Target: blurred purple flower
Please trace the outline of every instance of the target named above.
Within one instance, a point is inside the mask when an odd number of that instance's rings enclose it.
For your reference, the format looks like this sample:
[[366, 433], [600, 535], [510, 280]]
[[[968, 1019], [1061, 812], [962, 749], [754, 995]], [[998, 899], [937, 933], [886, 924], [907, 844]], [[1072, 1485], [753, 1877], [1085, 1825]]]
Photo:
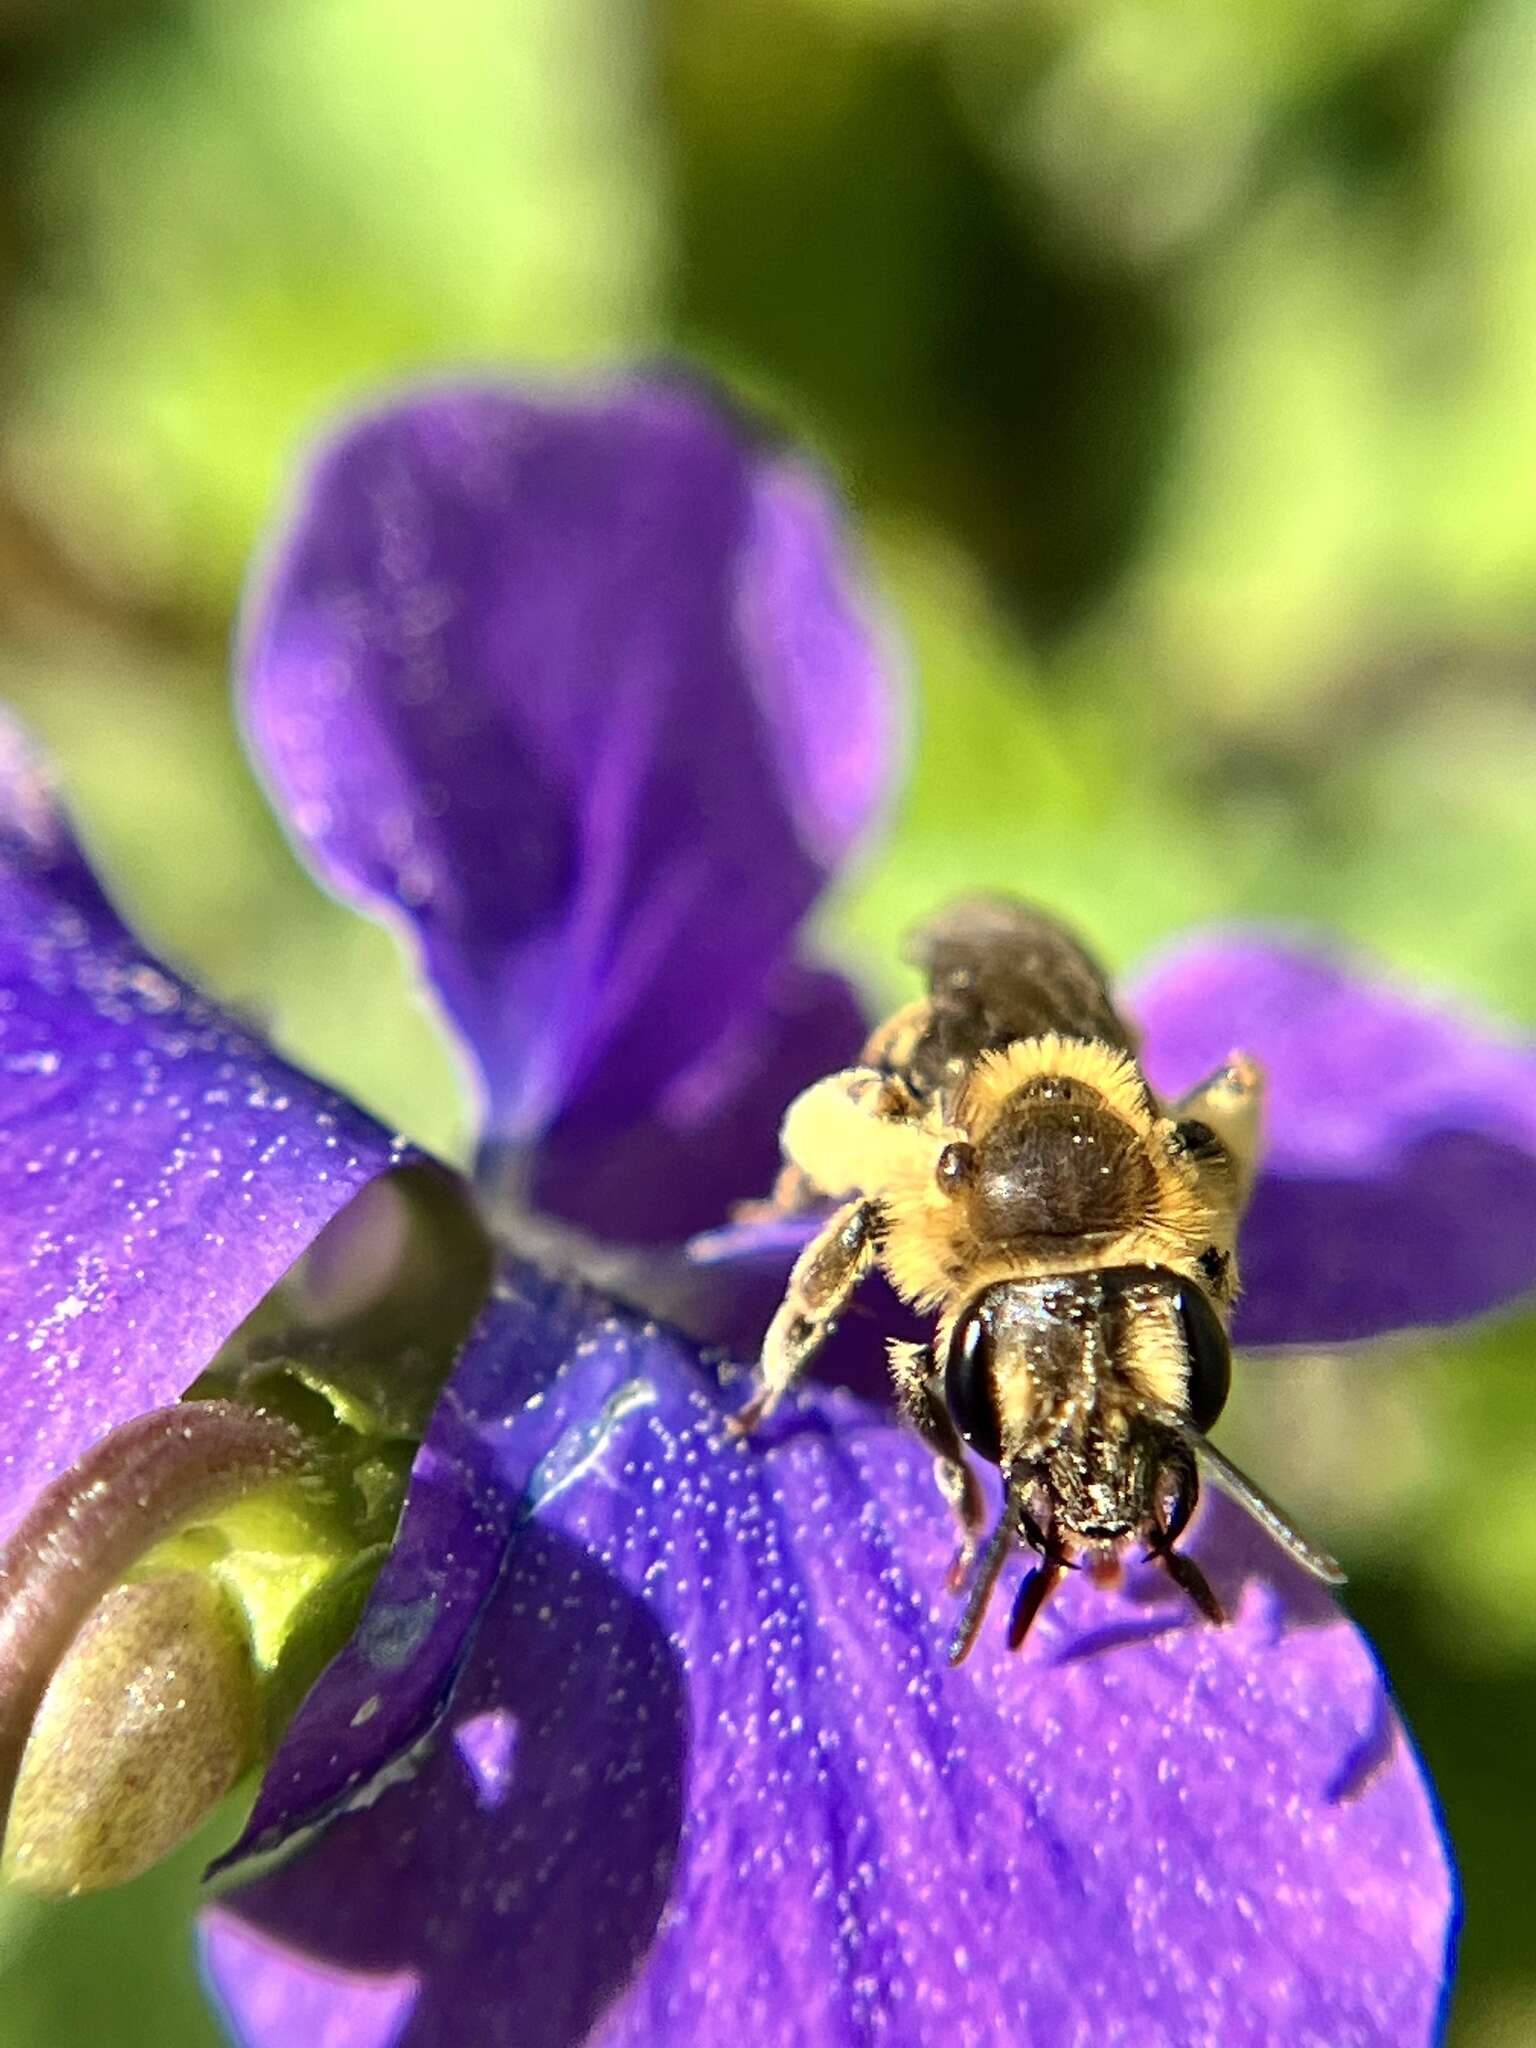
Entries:
[[[269, 1773], [204, 1935], [208, 1979], [237, 2039], [252, 2044], [678, 2043], [1055, 2042], [1412, 2044], [1435, 2036], [1454, 1921], [1454, 1886], [1426, 1785], [1368, 1648], [1337, 1606], [1219, 1501], [1204, 1509], [1194, 1548], [1236, 1621], [1208, 1628], [1161, 1578], [1133, 1568], [1115, 1593], [1074, 1579], [1015, 1658], [992, 1631], [960, 1672], [944, 1667], [947, 1522], [921, 1450], [882, 1405], [839, 1387], [808, 1392], [753, 1446], [726, 1442], [720, 1369], [680, 1334], [509, 1254], [420, 1449], [399, 1537], [358, 1632], [306, 1701]], [[612, 1238], [673, 1240], [769, 1182], [777, 1116], [798, 1084], [849, 1056], [861, 1027], [844, 984], [800, 960], [798, 925], [877, 805], [891, 769], [893, 716], [827, 498], [806, 472], [679, 386], [548, 403], [490, 388], [421, 396], [353, 426], [323, 454], [253, 606], [246, 642], [248, 726], [277, 801], [320, 875], [411, 934], [474, 1071], [483, 1110], [482, 1184]], [[4, 1377], [12, 1414], [0, 1526], [107, 1429], [175, 1393], [350, 1192], [402, 1155], [367, 1118], [289, 1071], [131, 947], [26, 762], [10, 761], [0, 890]], [[1536, 1063], [1529, 1051], [1301, 952], [1244, 937], [1171, 958], [1141, 992], [1154, 1078], [1175, 1087], [1241, 1042], [1275, 1075], [1272, 1162], [1254, 1208], [1243, 1327], [1261, 1340], [1351, 1336], [1488, 1308], [1536, 1280]], [[715, 1239], [715, 1272], [731, 1284], [775, 1242], [740, 1231]]]
[[481, 1107], [481, 1181], [508, 1181], [535, 1205], [618, 1239], [676, 1240], [719, 1219], [730, 1199], [771, 1181], [785, 1091], [856, 1050], [862, 1021], [844, 982], [801, 961], [796, 934], [807, 911], [871, 817], [894, 765], [893, 706], [825, 490], [802, 466], [775, 450], [746, 446], [737, 428], [682, 386], [646, 386], [590, 404], [530, 405], [493, 388], [430, 398], [362, 422], [320, 458], [301, 509], [251, 607], [245, 649], [248, 731], [274, 797], [313, 868], [340, 894], [408, 931], [463, 1047]]

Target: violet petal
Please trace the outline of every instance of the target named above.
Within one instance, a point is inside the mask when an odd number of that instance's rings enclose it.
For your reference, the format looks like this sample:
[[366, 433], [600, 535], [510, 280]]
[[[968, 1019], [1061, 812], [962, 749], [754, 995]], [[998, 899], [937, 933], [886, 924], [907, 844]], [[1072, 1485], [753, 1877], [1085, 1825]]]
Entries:
[[54, 800], [44, 771], [15, 726], [0, 718], [0, 1165], [0, 1387], [8, 1423], [0, 1458], [0, 1540], [10, 1531], [34, 1493], [120, 1422], [178, 1398], [228, 1335], [359, 1187], [403, 1158], [398, 1142], [344, 1099], [296, 1072], [137, 945], [106, 901]]
[[223, 1986], [239, 1987], [232, 2000], [244, 2023], [252, 2026], [262, 2039], [305, 2048], [395, 2048], [415, 2003], [418, 1988], [411, 1973], [388, 1976], [347, 1974], [311, 1965], [295, 1971], [281, 1951], [232, 1920], [219, 1915], [218, 1964], [210, 1985], [217, 2001]]
[[1155, 1085], [1171, 1092], [1188, 1087], [1238, 1048], [1258, 1058], [1269, 1076], [1264, 1164], [1241, 1238], [1244, 1287], [1235, 1334], [1251, 1344], [1348, 1341], [1406, 1327], [1448, 1323], [1497, 1307], [1536, 1287], [1536, 1049], [1478, 1020], [1394, 987], [1316, 951], [1242, 935], [1192, 942], [1151, 967], [1127, 1003], [1144, 1027], [1146, 1063]]
[[[855, 1059], [867, 1031], [863, 1012], [842, 976], [795, 965], [777, 978], [759, 1011], [748, 1014], [695, 1067], [668, 1087], [642, 1123], [616, 1123], [610, 1114], [586, 1109], [559, 1120], [533, 1156], [527, 1198], [534, 1209], [570, 1220], [610, 1242], [674, 1246], [729, 1215], [734, 1204], [768, 1195], [780, 1166], [778, 1132], [785, 1108], [804, 1087]], [[482, 1180], [494, 1187], [497, 1172], [494, 1157], [482, 1167]]]
[[768, 999], [801, 918], [878, 803], [893, 756], [891, 706], [827, 495], [810, 475], [679, 381], [541, 399], [496, 384], [419, 394], [356, 422], [323, 450], [245, 623], [246, 710], [252, 738], [279, 805], [317, 872], [343, 895], [413, 932], [429, 975], [476, 1065], [489, 1137], [502, 1147], [529, 1148], [561, 1120], [614, 1133], [648, 1121]]
[[[288, 2000], [304, 1997], [312, 1966], [412, 1979], [403, 2048], [448, 2048], [505, 2034], [537, 2048], [741, 2039], [759, 2048], [851, 2048], [884, 2034], [912, 2045], [1201, 2040], [1412, 2046], [1435, 2037], [1453, 1915], [1453, 1883], [1422, 1776], [1367, 1646], [1339, 1609], [1229, 1506], [1209, 1504], [1194, 1547], [1237, 1618], [1214, 1630], [1149, 1567], [1133, 1567], [1119, 1592], [1074, 1575], [1015, 1658], [995, 1613], [970, 1663], [946, 1669], [948, 1523], [923, 1450], [908, 1433], [842, 1391], [804, 1397], [749, 1446], [726, 1441], [718, 1391], [680, 1343], [556, 1282], [509, 1274], [466, 1354], [428, 1440], [442, 1480], [463, 1471], [457, 1508], [439, 1487], [408, 1506], [404, 1544], [445, 1560], [490, 1471], [514, 1511], [503, 1573], [488, 1595], [434, 1740], [336, 1786], [348, 1808], [221, 1904], [205, 1929], [205, 1967], [241, 2043], [279, 2048]], [[302, 1710], [356, 1771], [369, 1725], [344, 1658]], [[371, 2040], [364, 2017], [355, 2036], [333, 2020], [333, 2048]], [[392, 1561], [375, 1596], [387, 1611], [399, 1598]], [[409, 1663], [372, 1684], [414, 1688]]]

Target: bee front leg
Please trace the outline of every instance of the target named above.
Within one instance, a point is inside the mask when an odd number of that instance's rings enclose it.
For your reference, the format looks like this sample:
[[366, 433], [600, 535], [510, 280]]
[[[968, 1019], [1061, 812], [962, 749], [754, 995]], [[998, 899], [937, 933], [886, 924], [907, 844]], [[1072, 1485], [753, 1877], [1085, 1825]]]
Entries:
[[834, 1326], [836, 1318], [875, 1257], [878, 1204], [860, 1197], [837, 1210], [795, 1262], [784, 1298], [766, 1333], [760, 1358], [758, 1392], [727, 1424], [732, 1433], [743, 1437], [758, 1425], [802, 1374]]
[[982, 1487], [968, 1459], [944, 1397], [942, 1376], [937, 1372], [931, 1347], [893, 1340], [888, 1347], [893, 1375], [906, 1413], [935, 1457], [935, 1474], [940, 1490], [952, 1508], [960, 1528], [960, 1543], [947, 1575], [948, 1589], [957, 1594], [962, 1590], [985, 1526], [986, 1508]]

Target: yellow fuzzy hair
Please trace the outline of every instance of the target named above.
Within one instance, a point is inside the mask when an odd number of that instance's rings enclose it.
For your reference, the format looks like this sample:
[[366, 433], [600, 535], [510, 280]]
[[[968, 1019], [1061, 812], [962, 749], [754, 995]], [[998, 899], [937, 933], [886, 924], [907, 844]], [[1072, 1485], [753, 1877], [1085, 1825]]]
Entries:
[[829, 1197], [846, 1197], [861, 1193], [879, 1199], [892, 1179], [914, 1184], [926, 1174], [931, 1179], [936, 1154], [932, 1139], [920, 1124], [881, 1115], [878, 1102], [888, 1084], [881, 1075], [854, 1068], [826, 1078], [803, 1091], [789, 1106], [780, 1130], [783, 1156], [803, 1171]]
[[1130, 1055], [1102, 1041], [1065, 1037], [1049, 1032], [980, 1055], [966, 1082], [957, 1117], [973, 1141], [981, 1141], [1007, 1103], [1023, 1085], [1042, 1078], [1062, 1078], [1081, 1082], [1094, 1090], [1110, 1110], [1141, 1136], [1150, 1138], [1156, 1121], [1142, 1076]]
[[[882, 1158], [883, 1180], [868, 1190], [878, 1195], [888, 1222], [881, 1257], [896, 1291], [923, 1310], [960, 1305], [954, 1298], [963, 1289], [966, 1300], [998, 1280], [1116, 1265], [1151, 1263], [1194, 1274], [1194, 1262], [1215, 1236], [1219, 1219], [1201, 1190], [1195, 1171], [1172, 1145], [1174, 1122], [1156, 1114], [1136, 1066], [1127, 1056], [1102, 1043], [1049, 1036], [1020, 1041], [980, 1059], [963, 1092], [954, 1123], [945, 1123], [934, 1109], [922, 1127], [923, 1143], [913, 1144], [914, 1131]], [[962, 1206], [939, 1187], [935, 1167], [947, 1142], [982, 1140], [1017, 1090], [1037, 1078], [1059, 1076], [1084, 1083], [1143, 1141], [1153, 1166], [1157, 1191], [1147, 1211], [1111, 1240], [1084, 1240], [1080, 1252], [1065, 1244], [1031, 1259], [970, 1239]]]

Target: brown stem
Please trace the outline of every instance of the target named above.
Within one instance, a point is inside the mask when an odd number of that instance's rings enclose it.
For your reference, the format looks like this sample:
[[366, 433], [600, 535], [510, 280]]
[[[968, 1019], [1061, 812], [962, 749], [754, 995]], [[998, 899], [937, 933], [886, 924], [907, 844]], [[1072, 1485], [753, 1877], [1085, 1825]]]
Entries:
[[229, 1401], [194, 1401], [143, 1414], [108, 1435], [42, 1493], [0, 1552], [0, 1839], [4, 1830], [21, 1757], [39, 1704], [58, 1663], [96, 1604], [140, 1556], [199, 1511], [227, 1502], [302, 1467], [305, 1441], [291, 1425], [256, 1408]]

